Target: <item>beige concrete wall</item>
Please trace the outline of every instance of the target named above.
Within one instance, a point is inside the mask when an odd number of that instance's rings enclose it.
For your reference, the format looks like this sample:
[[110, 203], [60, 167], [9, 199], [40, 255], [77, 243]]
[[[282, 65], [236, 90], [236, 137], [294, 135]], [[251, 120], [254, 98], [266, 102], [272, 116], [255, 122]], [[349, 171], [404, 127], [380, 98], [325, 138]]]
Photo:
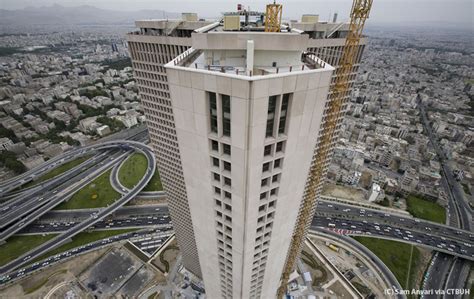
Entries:
[[259, 212], [262, 172], [264, 146], [272, 141], [265, 138], [265, 133], [269, 96], [293, 93], [289, 115], [286, 146], [277, 202], [263, 284], [262, 298], [270, 298], [274, 297], [284, 263], [302, 195], [304, 185], [317, 136], [313, 133], [318, 131], [328, 90], [332, 69], [307, 71], [285, 75], [263, 77], [259, 79], [242, 76], [232, 76], [218, 73], [173, 66], [169, 63], [167, 70], [178, 140], [189, 203], [204, 281], [209, 298], [221, 298], [217, 250], [216, 231], [209, 144], [209, 116], [206, 90], [231, 96], [231, 138], [225, 139], [232, 144], [231, 162], [232, 166], [232, 274], [234, 298], [249, 298], [257, 223]]
[[193, 48], [198, 49], [223, 49], [221, 50], [237, 49], [244, 50], [247, 46], [247, 40], [254, 40], [255, 46], [255, 50], [267, 50], [274, 51], [280, 49], [286, 51], [304, 51], [307, 47], [308, 39], [308, 35], [303, 35], [295, 33], [286, 33], [242, 32], [210, 32], [208, 33], [195, 33], [192, 35], [193, 43]]

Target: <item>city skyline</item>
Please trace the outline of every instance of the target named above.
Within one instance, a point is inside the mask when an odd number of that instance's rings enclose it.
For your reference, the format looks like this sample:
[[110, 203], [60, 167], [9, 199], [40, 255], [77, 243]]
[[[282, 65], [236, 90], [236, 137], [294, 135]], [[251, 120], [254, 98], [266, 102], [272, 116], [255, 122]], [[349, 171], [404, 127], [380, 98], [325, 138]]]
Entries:
[[[202, 298], [313, 298], [403, 298], [417, 294], [467, 295], [474, 291], [472, 264], [474, 257], [473, 211], [474, 205], [474, 85], [472, 37], [463, 30], [456, 30], [433, 13], [442, 0], [427, 10], [441, 28], [417, 26], [395, 15], [405, 8], [390, 9], [397, 26], [374, 26], [361, 30], [372, 0], [353, 0], [352, 26], [345, 22], [348, 14], [300, 14], [293, 21], [279, 20], [280, 4], [255, 2], [256, 11], [246, 12], [239, 6], [213, 0], [196, 3], [209, 12], [230, 6], [219, 22], [203, 17], [188, 0], [184, 13], [169, 13], [170, 19], [148, 19], [165, 12], [155, 9], [156, 2], [142, 0], [133, 9], [148, 5], [146, 12], [85, 7], [46, 6], [39, 9], [3, 13], [0, 55], [0, 295], [7, 297], [101, 297], [154, 298], [160, 297]], [[283, 3], [283, 14], [312, 6], [306, 0]], [[425, 1], [417, 1], [407, 16], [414, 18]], [[335, 11], [345, 0], [325, 3]], [[395, 1], [375, 0], [387, 9]], [[116, 9], [129, 9], [119, 0]]]
[[[382, 0], [374, 3], [371, 15], [367, 22], [367, 26], [382, 24], [420, 24], [459, 25], [472, 29], [473, 21], [472, 15], [473, 5], [472, 1], [466, 0], [456, 0], [452, 1], [440, 0], [433, 1], [421, 0], [412, 1], [408, 0]], [[146, 0], [134, 1], [133, 6], [126, 1], [101, 0], [97, 1], [83, 0], [79, 1], [63, 0], [54, 0], [30, 1], [4, 0], [0, 9], [12, 10], [54, 5], [55, 4], [71, 7], [82, 5], [87, 5], [103, 9], [108, 9], [120, 11], [157, 10], [163, 10], [170, 13], [181, 13], [182, 9], [173, 1], [156, 1]], [[344, 0], [331, 1], [331, 5], [327, 5], [327, 1], [321, 0], [310, 1], [305, 0], [282, 2], [284, 8], [283, 17], [289, 19], [297, 19], [304, 13], [319, 14], [321, 20], [331, 20], [334, 13], [338, 13], [341, 21], [346, 21], [350, 8], [350, 1]], [[263, 11], [266, 3], [262, 0], [245, 3], [245, 1], [237, 1], [233, 3], [210, 0], [212, 1], [187, 0], [183, 3], [189, 12], [196, 12], [202, 18], [218, 18], [222, 12], [234, 10], [238, 2], [246, 7], [250, 6], [251, 10]], [[163, 16], [155, 16], [159, 18]]]

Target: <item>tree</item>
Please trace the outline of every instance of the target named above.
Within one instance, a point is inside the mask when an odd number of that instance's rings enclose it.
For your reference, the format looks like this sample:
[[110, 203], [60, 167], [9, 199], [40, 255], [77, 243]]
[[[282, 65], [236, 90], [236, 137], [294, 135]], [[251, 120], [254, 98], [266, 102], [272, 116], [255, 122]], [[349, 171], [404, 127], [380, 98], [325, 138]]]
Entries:
[[19, 161], [18, 161], [15, 153], [8, 151], [1, 151], [0, 154], [0, 161], [4, 166], [13, 171], [17, 174], [20, 174], [26, 171], [26, 167]]
[[15, 143], [18, 142], [18, 139], [12, 130], [8, 129], [7, 129], [0, 124], [0, 137], [6, 137], [10, 139]]
[[101, 123], [105, 125], [108, 125], [112, 131], [114, 131], [122, 129], [125, 127], [123, 123], [115, 119], [113, 119], [105, 117], [99, 117], [98, 119], [97, 117], [97, 122]]
[[405, 140], [411, 145], [415, 144], [415, 140], [413, 136], [409, 135], [405, 137]]

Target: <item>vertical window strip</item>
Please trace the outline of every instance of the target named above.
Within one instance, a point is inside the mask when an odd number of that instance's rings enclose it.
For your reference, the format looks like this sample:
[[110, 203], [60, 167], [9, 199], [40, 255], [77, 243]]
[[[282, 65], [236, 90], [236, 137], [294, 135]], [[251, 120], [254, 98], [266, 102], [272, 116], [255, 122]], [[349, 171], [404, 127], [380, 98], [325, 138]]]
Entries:
[[217, 125], [218, 124], [217, 117], [217, 111], [216, 94], [212, 92], [210, 92], [208, 93], [209, 97], [209, 101], [210, 117], [210, 124], [211, 132], [217, 133], [218, 132]]
[[221, 95], [222, 103], [222, 121], [223, 135], [229, 137], [231, 136], [231, 109], [230, 96], [226, 95]]
[[269, 99], [268, 114], [267, 118], [266, 133], [266, 137], [272, 137], [274, 132], [274, 121], [276, 108], [277, 96], [271, 96]]
[[279, 123], [279, 128], [278, 133], [280, 134], [284, 134], [286, 129], [286, 123], [288, 108], [289, 104], [289, 100], [290, 94], [284, 94], [283, 97], [282, 103], [280, 116]]

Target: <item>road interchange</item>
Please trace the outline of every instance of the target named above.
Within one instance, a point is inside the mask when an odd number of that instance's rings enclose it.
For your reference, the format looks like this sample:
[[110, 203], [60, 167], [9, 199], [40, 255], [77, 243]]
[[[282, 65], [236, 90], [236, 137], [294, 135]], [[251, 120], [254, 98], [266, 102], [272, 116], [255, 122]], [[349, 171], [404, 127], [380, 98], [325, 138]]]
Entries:
[[[145, 155], [148, 165], [145, 174], [136, 185], [135, 187], [127, 192], [119, 199], [110, 205], [99, 210], [98, 212], [91, 214], [89, 218], [72, 227], [58, 236], [42, 244], [36, 248], [24, 254], [0, 268], [0, 273], [4, 274], [26, 264], [30, 260], [38, 257], [44, 253], [65, 243], [71, 238], [97, 222], [102, 220], [136, 196], [148, 183], [154, 174], [156, 167], [156, 162], [155, 157], [151, 149], [143, 143], [132, 141], [110, 141], [98, 144], [84, 148], [80, 148], [72, 152], [78, 155], [84, 155], [94, 151], [114, 148], [131, 150], [132, 149]], [[51, 209], [57, 204], [54, 200], [53, 203], [42, 206]], [[70, 157], [71, 151], [54, 160], [59, 162], [63, 156]], [[33, 175], [38, 175], [33, 172], [28, 175], [29, 179]], [[40, 208], [40, 213], [45, 212], [45, 208]], [[43, 167], [39, 167], [39, 172], [43, 173]], [[18, 180], [25, 182], [24, 176]], [[68, 194], [62, 199], [64, 200], [72, 194]], [[62, 159], [63, 163], [66, 159]], [[35, 214], [30, 220], [36, 216]], [[16, 180], [12, 182], [15, 184]]]
[[[457, 229], [450, 227], [412, 218], [370, 209], [323, 201], [319, 201], [313, 229], [331, 230], [336, 233], [341, 233], [351, 235], [361, 235], [391, 239], [429, 248], [438, 251], [441, 257], [460, 256], [454, 260], [454, 264], [450, 264], [446, 285], [453, 285], [458, 276], [454, 275], [456, 269], [465, 269], [466, 260], [472, 260], [473, 256], [472, 250], [473, 236], [469, 231]], [[105, 208], [88, 211], [78, 212], [83, 214], [80, 221], [74, 221], [60, 229], [44, 230], [45, 233], [62, 232], [60, 236], [35, 249], [0, 269], [2, 273], [10, 272], [26, 264], [34, 258], [66, 242], [74, 235], [93, 225], [97, 229], [107, 229], [106, 219], [121, 213], [123, 204], [135, 197], [140, 196], [151, 198], [165, 198], [164, 192], [140, 192], [147, 184], [138, 183], [132, 190], [123, 187], [117, 179], [118, 170], [125, 159], [118, 159], [109, 165], [114, 174], [111, 178], [112, 186], [123, 195], [121, 199], [112, 205], [112, 209]], [[35, 179], [62, 164], [73, 160], [79, 156], [91, 155], [91, 152], [82, 152], [84, 148], [80, 148], [75, 151], [77, 157], [71, 157], [69, 151], [63, 156], [47, 161], [53, 163], [46, 167], [42, 166], [37, 168], [37, 172], [31, 172], [0, 185], [0, 193], [9, 196], [8, 192], [17, 189], [19, 183], [24, 184]], [[16, 203], [21, 206], [25, 200], [20, 196], [27, 195], [37, 200], [41, 190], [50, 188], [56, 180], [67, 178], [68, 173], [95, 163], [90, 161], [102, 161], [98, 156], [105, 153], [100, 151], [80, 165], [54, 178], [27, 189], [18, 191], [16, 196], [11, 196], [8, 202], [0, 204], [3, 208]], [[154, 222], [154, 218], [150, 223], [143, 219], [131, 225], [124, 223], [117, 223], [122, 226], [112, 226], [125, 228], [134, 227], [146, 227], [166, 224], [170, 225], [169, 218]], [[107, 151], [105, 155], [109, 158], [111, 150], [119, 148], [129, 153], [140, 150], [135, 148], [123, 147], [124, 142], [131, 141], [110, 141], [108, 149], [104, 148], [100, 149]], [[328, 215], [338, 215], [327, 205], [337, 206], [343, 213], [335, 217], [337, 221], [332, 228], [329, 224]], [[40, 213], [31, 218], [32, 226], [36, 225], [35, 219], [48, 213], [55, 213], [50, 210], [54, 207], [44, 206]], [[413, 238], [402, 232], [397, 235], [395, 227], [409, 231]], [[156, 163], [152, 162], [153, 171], [147, 167], [147, 173], [153, 175]], [[435, 235], [435, 239], [424, 238], [422, 233]], [[370, 218], [370, 223], [360, 222], [360, 217]], [[380, 230], [374, 229], [375, 221], [384, 222], [379, 224]], [[386, 229], [391, 226], [392, 235], [386, 236]], [[165, 209], [158, 214], [162, 217], [167, 214]], [[149, 164], [154, 157], [152, 152], [151, 157], [147, 157]], [[355, 226], [356, 230], [345, 228], [348, 226]], [[8, 182], [12, 183], [15, 188], [8, 187]], [[24, 223], [20, 229], [24, 229], [28, 223]], [[371, 215], [367, 212], [361, 214], [361, 210], [369, 211]], [[100, 148], [104, 145], [99, 145], [90, 146]], [[446, 243], [441, 248], [437, 247], [442, 243]], [[457, 285], [461, 284], [457, 278]], [[90, 178], [98, 176], [93, 174]], [[139, 182], [147, 181], [143, 179]], [[352, 211], [344, 211], [348, 209]]]

